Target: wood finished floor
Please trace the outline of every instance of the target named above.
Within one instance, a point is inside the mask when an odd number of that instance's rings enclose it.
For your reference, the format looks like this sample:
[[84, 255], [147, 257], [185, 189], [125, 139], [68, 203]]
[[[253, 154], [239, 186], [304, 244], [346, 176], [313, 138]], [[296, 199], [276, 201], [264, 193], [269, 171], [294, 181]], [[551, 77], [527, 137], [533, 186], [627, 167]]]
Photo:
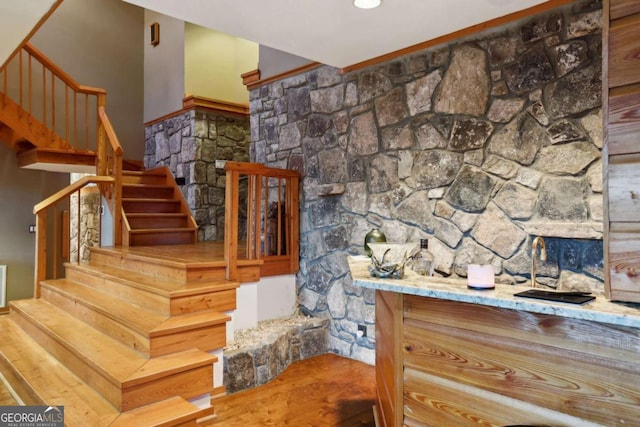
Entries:
[[375, 396], [375, 380], [374, 367], [360, 362], [332, 354], [326, 354], [292, 364], [279, 376], [265, 385], [213, 400], [216, 418], [201, 425], [209, 427], [254, 426], [311, 426], [315, 427], [326, 426], [346, 427], [357, 426], [374, 426], [373, 411]]

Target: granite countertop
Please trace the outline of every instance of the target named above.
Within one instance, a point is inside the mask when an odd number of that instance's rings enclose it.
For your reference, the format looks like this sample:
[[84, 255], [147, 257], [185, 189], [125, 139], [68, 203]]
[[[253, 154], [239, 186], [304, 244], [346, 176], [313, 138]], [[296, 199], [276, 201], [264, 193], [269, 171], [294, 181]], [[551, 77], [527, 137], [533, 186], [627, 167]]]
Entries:
[[381, 279], [371, 277], [367, 269], [371, 260], [365, 256], [349, 256], [348, 260], [354, 285], [376, 290], [382, 290], [407, 294], [483, 305], [565, 317], [640, 328], [640, 304], [617, 303], [609, 301], [602, 295], [597, 295], [595, 300], [582, 305], [539, 300], [528, 298], [514, 297], [513, 294], [531, 288], [523, 285], [506, 285], [496, 284], [495, 289], [478, 290], [468, 289], [466, 281], [458, 278], [426, 277], [418, 275], [409, 269], [405, 269], [405, 275], [403, 279]]

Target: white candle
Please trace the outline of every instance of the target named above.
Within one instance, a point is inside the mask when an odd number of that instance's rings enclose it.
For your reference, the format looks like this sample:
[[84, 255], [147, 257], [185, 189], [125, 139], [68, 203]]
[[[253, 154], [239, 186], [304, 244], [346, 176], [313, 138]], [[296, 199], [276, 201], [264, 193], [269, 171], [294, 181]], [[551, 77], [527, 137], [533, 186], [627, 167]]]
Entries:
[[468, 287], [478, 289], [492, 289], [495, 287], [494, 270], [492, 265], [488, 265], [468, 264]]

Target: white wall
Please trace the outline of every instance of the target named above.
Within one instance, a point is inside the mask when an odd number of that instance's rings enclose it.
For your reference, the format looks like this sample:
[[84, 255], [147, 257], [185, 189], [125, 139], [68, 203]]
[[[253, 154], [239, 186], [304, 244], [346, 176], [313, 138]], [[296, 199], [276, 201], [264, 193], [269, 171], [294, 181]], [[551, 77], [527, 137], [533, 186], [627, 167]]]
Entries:
[[284, 52], [280, 50], [274, 49], [260, 44], [259, 51], [259, 62], [260, 78], [265, 79], [294, 69], [313, 62], [311, 60]]

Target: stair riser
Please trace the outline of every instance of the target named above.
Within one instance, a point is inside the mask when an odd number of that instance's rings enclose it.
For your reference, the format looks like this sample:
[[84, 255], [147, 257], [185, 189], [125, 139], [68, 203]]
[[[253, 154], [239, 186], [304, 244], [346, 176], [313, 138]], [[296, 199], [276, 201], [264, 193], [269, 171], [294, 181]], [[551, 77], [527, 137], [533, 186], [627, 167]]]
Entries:
[[193, 313], [205, 310], [214, 310], [220, 312], [228, 312], [236, 309], [236, 288], [222, 291], [182, 297], [172, 298], [170, 312], [172, 316], [183, 314]]
[[122, 179], [123, 185], [130, 184], [137, 184], [160, 185], [166, 185], [166, 177], [163, 175], [157, 175], [147, 174], [143, 175], [137, 174], [131, 174], [123, 171]]
[[125, 183], [123, 186], [123, 198], [149, 198], [170, 199], [174, 197], [174, 192], [173, 187], [164, 187], [142, 186], [127, 186]]
[[105, 377], [103, 372], [83, 357], [64, 345], [60, 338], [52, 334], [48, 333], [48, 329], [42, 325], [33, 322], [32, 319], [17, 310], [12, 310], [10, 316], [23, 330], [35, 340], [53, 356], [95, 390], [113, 405], [117, 408], [121, 408], [122, 396], [120, 391], [121, 387], [116, 380]]
[[[151, 345], [149, 338], [129, 328], [125, 325], [95, 310], [79, 301], [74, 301], [59, 293], [54, 289], [47, 286], [43, 286], [41, 295], [44, 300], [49, 302], [55, 306], [74, 316], [125, 345], [149, 357]], [[180, 350], [185, 350], [189, 348], [184, 348]]]
[[187, 270], [180, 266], [175, 266], [164, 264], [150, 263], [143, 259], [129, 258], [97, 251], [91, 251], [91, 264], [99, 264], [132, 271], [150, 276], [151, 277], [164, 278], [178, 281], [180, 283], [186, 283], [187, 277]]
[[16, 370], [10, 360], [6, 359], [3, 353], [0, 353], [0, 370], [7, 381], [12, 387], [15, 392], [26, 405], [43, 405], [47, 404], [33, 389], [30, 385]]
[[180, 213], [180, 203], [176, 201], [145, 201], [133, 199], [123, 200], [122, 205], [125, 212], [142, 213]]
[[186, 244], [195, 243], [196, 239], [196, 230], [188, 230], [177, 232], [160, 232], [160, 230], [155, 233], [146, 233], [137, 234], [134, 230], [130, 235], [130, 246], [148, 246], [174, 244]]
[[147, 217], [138, 218], [134, 217], [128, 217], [127, 219], [132, 230], [139, 229], [152, 229], [175, 228], [186, 228], [190, 225], [186, 216], [175, 217], [174, 215], [170, 217], [155, 217], [151, 218]]
[[[145, 308], [154, 310], [164, 315], [170, 315], [170, 301], [168, 297], [145, 291], [145, 290], [130, 286], [127, 282], [122, 282], [93, 275], [89, 272], [74, 269], [68, 267], [66, 270], [66, 277], [70, 279], [102, 291]], [[94, 254], [92, 254], [92, 259], [94, 258]]]
[[123, 411], [132, 409], [163, 400], [176, 395], [189, 399], [209, 393], [213, 388], [213, 365], [211, 364], [168, 377], [160, 378], [154, 381], [141, 386], [127, 387], [123, 387], [122, 404]]
[[226, 346], [226, 324], [216, 325], [204, 328], [180, 332], [158, 337], [151, 338], [151, 357], [155, 357], [172, 353], [188, 350], [192, 348], [198, 348], [204, 351], [209, 351], [222, 348]]
[[176, 395], [188, 399], [208, 393], [213, 389], [213, 364], [199, 365], [168, 370], [156, 373], [147, 378], [139, 378], [129, 384], [121, 382], [114, 378], [110, 378], [102, 368], [93, 364], [82, 355], [64, 344], [64, 340], [53, 333], [43, 325], [36, 323], [27, 315], [16, 309], [11, 311], [12, 320], [17, 324], [53, 356], [107, 400], [121, 411], [130, 410], [140, 406], [160, 401]]

